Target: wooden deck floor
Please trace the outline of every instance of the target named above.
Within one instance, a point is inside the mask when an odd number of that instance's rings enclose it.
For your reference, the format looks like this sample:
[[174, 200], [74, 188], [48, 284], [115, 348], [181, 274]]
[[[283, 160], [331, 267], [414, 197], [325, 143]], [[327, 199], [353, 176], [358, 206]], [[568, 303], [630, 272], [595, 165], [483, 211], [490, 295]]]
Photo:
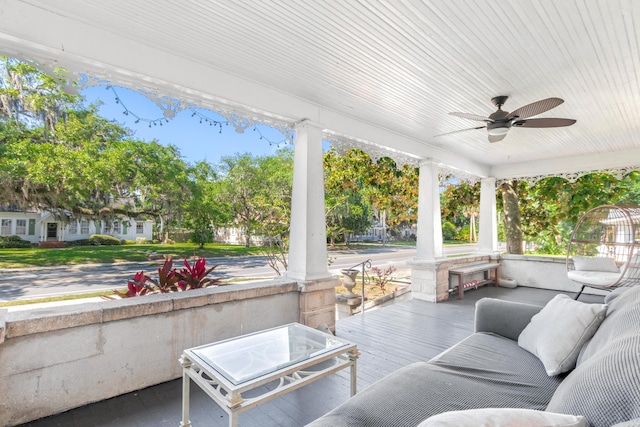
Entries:
[[[484, 287], [465, 292], [465, 299], [436, 304], [410, 299], [359, 315], [339, 320], [336, 327], [336, 335], [357, 343], [361, 355], [358, 362], [358, 389], [362, 390], [379, 379], [403, 366], [416, 361], [425, 361], [469, 335], [473, 328], [474, 303], [483, 296], [543, 305], [559, 292], [519, 287], [515, 289]], [[68, 427], [108, 426], [129, 427], [178, 426], [181, 418], [181, 380], [175, 380], [72, 410], [22, 425], [33, 427], [63, 426]], [[333, 409], [349, 397], [349, 375], [347, 369], [239, 415], [240, 427], [302, 426]], [[196, 386], [191, 386], [191, 421], [194, 427], [229, 425], [227, 415]], [[583, 295], [580, 300], [587, 302], [602, 302], [602, 297]]]

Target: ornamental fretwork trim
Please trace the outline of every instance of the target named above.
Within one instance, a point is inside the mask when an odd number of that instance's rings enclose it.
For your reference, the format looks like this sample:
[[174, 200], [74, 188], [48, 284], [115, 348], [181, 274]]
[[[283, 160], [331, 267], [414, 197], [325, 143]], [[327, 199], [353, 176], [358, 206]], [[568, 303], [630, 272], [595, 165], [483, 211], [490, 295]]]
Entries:
[[[172, 97], [161, 93], [157, 90], [146, 88], [130, 88], [152, 101], [162, 111], [163, 117], [169, 120], [174, 118], [180, 111], [200, 108], [207, 109], [221, 116], [226, 119], [236, 132], [241, 133], [259, 124], [268, 125], [280, 131], [285, 137], [289, 143], [292, 143], [295, 135], [293, 120], [282, 120], [251, 112], [247, 109], [232, 109], [214, 102], [202, 103], [186, 98], [182, 98]], [[87, 75], [88, 74], [79, 73], [78, 87], [81, 89], [86, 87], [95, 86], [120, 85], [116, 82], [111, 82], [110, 80]], [[127, 87], [123, 83], [122, 87]]]
[[598, 170], [599, 169], [572, 172], [526, 176], [509, 178], [505, 178], [497, 180], [496, 185], [500, 186], [502, 184], [508, 181], [515, 180], [527, 182], [530, 186], [534, 186], [538, 182], [544, 179], [552, 177], [557, 177], [562, 178], [571, 183], [575, 183], [579, 179], [584, 176], [594, 173], [608, 174], [619, 180], [621, 180], [627, 175], [632, 172], [640, 169], [640, 165], [630, 166], [616, 168], [610, 168]]

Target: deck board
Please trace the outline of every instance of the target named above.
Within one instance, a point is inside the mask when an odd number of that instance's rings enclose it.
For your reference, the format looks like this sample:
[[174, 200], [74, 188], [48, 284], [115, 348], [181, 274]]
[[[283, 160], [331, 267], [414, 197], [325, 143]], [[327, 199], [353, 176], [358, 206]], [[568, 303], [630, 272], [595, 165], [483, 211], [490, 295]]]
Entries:
[[[448, 302], [435, 304], [412, 299], [394, 303], [359, 315], [338, 320], [335, 335], [357, 343], [361, 354], [358, 363], [358, 390], [362, 390], [384, 376], [412, 362], [426, 361], [472, 333], [475, 302], [483, 296], [543, 305], [559, 292], [519, 287], [515, 289], [482, 287], [466, 292], [463, 300], [452, 299]], [[125, 427], [178, 426], [181, 418], [181, 378], [86, 406], [21, 425], [25, 427], [59, 427], [114, 426]], [[349, 398], [349, 370], [344, 370], [241, 414], [239, 420], [240, 427], [303, 426], [339, 405]], [[227, 414], [215, 405], [205, 393], [192, 383], [190, 417], [193, 426], [224, 426], [228, 424]], [[603, 297], [583, 295], [580, 301], [601, 302]]]

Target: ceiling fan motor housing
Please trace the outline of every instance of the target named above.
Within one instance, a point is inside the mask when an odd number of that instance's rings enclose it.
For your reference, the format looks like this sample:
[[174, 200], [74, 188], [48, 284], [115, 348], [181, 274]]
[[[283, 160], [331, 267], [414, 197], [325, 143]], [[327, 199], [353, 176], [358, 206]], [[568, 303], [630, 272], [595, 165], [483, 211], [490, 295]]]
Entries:
[[507, 118], [509, 113], [500, 109], [499, 110], [490, 115], [489, 118], [493, 121], [487, 123], [487, 130], [490, 135], [503, 135], [507, 133], [512, 124], [512, 120]]

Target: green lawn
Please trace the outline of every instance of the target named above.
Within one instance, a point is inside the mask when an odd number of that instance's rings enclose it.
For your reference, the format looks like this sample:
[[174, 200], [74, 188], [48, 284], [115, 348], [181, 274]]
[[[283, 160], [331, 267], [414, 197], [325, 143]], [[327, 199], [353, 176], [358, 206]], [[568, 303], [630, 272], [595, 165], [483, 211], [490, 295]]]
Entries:
[[[192, 243], [176, 243], [167, 245], [159, 244], [140, 244], [113, 246], [82, 246], [57, 249], [32, 248], [24, 249], [0, 249], [0, 269], [9, 268], [23, 268], [43, 266], [73, 265], [95, 263], [108, 263], [132, 261], [147, 261], [151, 253], [169, 256], [180, 259], [196, 256], [208, 257], [254, 255], [259, 253], [259, 248], [255, 247], [247, 248], [243, 246], [217, 243], [206, 244], [202, 250]], [[350, 245], [338, 244], [329, 250], [361, 250], [383, 246], [379, 243], [359, 243]], [[415, 242], [401, 242], [395, 241], [386, 244], [390, 246], [415, 246]], [[444, 244], [458, 244], [467, 242], [448, 242]]]
[[172, 256], [176, 259], [195, 256], [210, 257], [248, 255], [259, 253], [256, 247], [247, 248], [243, 246], [212, 243], [207, 245], [202, 249], [191, 243], [177, 243], [168, 245], [156, 244], [126, 245], [118, 246], [83, 246], [55, 249], [34, 248], [16, 249], [0, 249], [0, 269], [5, 268], [68, 265], [94, 263], [107, 263], [131, 261], [147, 261], [150, 253]]

